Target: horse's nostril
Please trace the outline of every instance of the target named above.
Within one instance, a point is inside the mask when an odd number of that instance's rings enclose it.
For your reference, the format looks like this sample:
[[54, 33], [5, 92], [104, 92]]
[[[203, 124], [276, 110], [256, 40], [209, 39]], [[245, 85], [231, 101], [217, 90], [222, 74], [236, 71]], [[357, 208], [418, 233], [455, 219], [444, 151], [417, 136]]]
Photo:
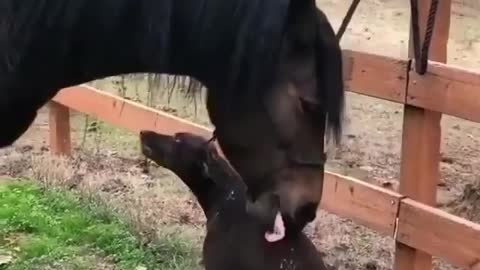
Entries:
[[316, 216], [316, 213], [318, 205], [317, 203], [313, 203], [311, 202], [304, 205], [298, 209], [296, 214], [295, 218], [305, 222], [310, 222], [314, 220]]

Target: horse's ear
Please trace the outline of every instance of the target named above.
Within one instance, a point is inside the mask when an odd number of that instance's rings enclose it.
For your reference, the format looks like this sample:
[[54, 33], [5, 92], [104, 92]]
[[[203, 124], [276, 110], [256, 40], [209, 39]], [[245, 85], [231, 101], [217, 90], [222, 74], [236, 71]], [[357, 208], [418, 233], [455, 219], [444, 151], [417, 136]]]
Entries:
[[289, 11], [289, 20], [295, 22], [303, 19], [309, 16], [305, 16], [315, 10], [316, 6], [316, 4], [315, 0], [290, 0]]

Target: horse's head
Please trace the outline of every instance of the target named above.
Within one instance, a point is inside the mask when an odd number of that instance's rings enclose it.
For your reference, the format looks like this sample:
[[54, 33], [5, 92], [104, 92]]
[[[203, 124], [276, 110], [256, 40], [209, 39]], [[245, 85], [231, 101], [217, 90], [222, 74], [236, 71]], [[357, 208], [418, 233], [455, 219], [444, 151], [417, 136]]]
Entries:
[[280, 208], [288, 229], [299, 230], [315, 218], [317, 208], [321, 200], [325, 157], [324, 152], [324, 140], [326, 133], [331, 132], [337, 140], [340, 135], [344, 97], [341, 50], [334, 32], [325, 15], [316, 8], [314, 0], [291, 0], [282, 42], [278, 54], [277, 64], [268, 88], [262, 89], [255, 100], [246, 98], [227, 108], [220, 108], [213, 95], [209, 99], [208, 104], [212, 119], [215, 124], [219, 143], [226, 156], [248, 185], [249, 193], [253, 200], [274, 194], [280, 198]]

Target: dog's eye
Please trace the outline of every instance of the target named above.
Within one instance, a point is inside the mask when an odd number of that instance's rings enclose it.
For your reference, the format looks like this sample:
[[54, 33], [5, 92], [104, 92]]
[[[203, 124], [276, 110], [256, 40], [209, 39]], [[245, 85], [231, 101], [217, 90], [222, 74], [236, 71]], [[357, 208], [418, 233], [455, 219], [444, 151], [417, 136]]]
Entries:
[[208, 165], [204, 162], [202, 162], [202, 172], [205, 177], [208, 177], [209, 175]]
[[313, 118], [313, 120], [317, 121], [324, 120], [320, 118], [323, 117], [325, 115], [323, 111], [322, 110], [322, 106], [318, 104], [314, 104], [305, 100], [300, 98], [301, 99], [299, 99], [302, 112]]

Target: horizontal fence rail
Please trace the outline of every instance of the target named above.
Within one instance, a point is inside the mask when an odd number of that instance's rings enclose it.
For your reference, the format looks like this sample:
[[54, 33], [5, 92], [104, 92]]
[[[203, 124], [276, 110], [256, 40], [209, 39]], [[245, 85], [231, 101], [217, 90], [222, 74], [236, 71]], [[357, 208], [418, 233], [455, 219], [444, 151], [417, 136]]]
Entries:
[[409, 70], [409, 61], [385, 56], [347, 50], [343, 50], [344, 74], [343, 74], [346, 85], [348, 91], [398, 103], [405, 103], [406, 96], [407, 78]]
[[407, 98], [406, 103], [414, 106], [428, 109], [475, 122], [480, 122], [480, 71], [471, 71], [457, 67], [440, 63], [431, 62], [429, 66], [429, 70], [427, 74], [421, 76], [412, 71], [410, 73]]
[[414, 65], [408, 61], [385, 56], [344, 50], [344, 76], [348, 91], [401, 104], [408, 105], [440, 112], [470, 121], [480, 122], [480, 70], [470, 70], [445, 64], [430, 61], [428, 71], [425, 75], [419, 75], [410, 68]]

